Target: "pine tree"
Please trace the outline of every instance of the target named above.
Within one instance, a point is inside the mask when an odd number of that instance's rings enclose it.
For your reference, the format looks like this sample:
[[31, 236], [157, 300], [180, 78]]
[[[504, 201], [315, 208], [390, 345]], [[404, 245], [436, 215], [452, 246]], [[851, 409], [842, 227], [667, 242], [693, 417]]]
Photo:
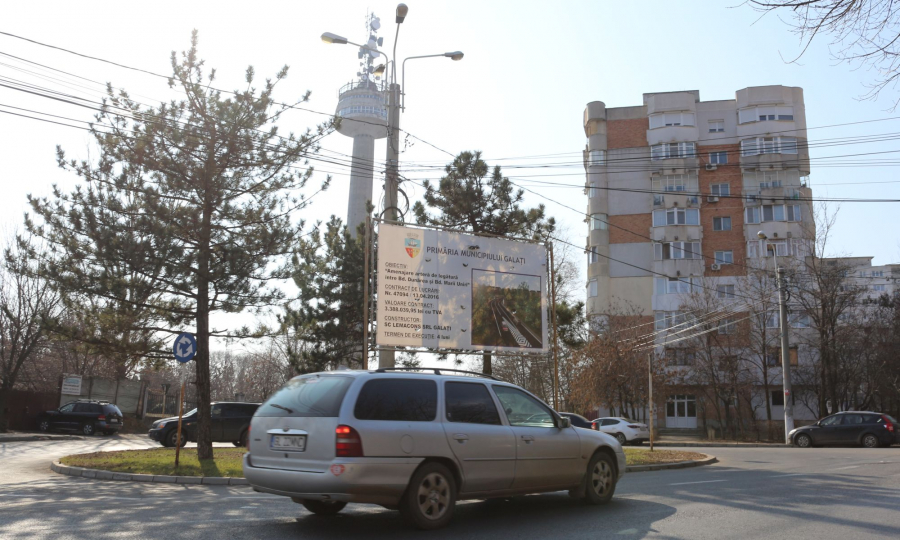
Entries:
[[100, 153], [96, 162], [68, 160], [59, 148], [58, 165], [77, 174], [84, 183], [69, 194], [55, 188], [51, 198], [29, 198], [36, 219], [27, 219], [28, 230], [45, 239], [52, 252], [43, 267], [52, 283], [71, 298], [78, 296], [105, 300], [96, 307], [96, 319], [119, 317], [120, 327], [112, 335], [138, 331], [165, 337], [194, 322], [197, 337], [196, 378], [199, 417], [198, 458], [211, 459], [209, 364], [210, 338], [249, 335], [250, 331], [211, 328], [210, 315], [217, 312], [239, 313], [249, 309], [258, 311], [281, 302], [284, 294], [271, 283], [290, 276], [287, 259], [303, 225], [295, 216], [308, 202], [297, 194], [309, 181], [313, 169], [294, 165], [318, 149], [318, 140], [332, 129], [327, 123], [299, 135], [280, 136], [275, 124], [289, 107], [272, 100], [276, 84], [288, 74], [286, 66], [257, 90], [252, 66], [246, 69], [246, 88], [231, 93], [215, 89], [215, 70], [207, 70], [197, 54], [197, 32], [193, 32], [190, 51], [172, 56], [170, 86], [184, 93], [181, 99], [149, 108], [110, 86], [92, 131]]
[[[555, 229], [555, 219], [546, 218], [544, 204], [527, 210], [521, 207], [524, 196], [523, 189], [516, 190], [510, 180], [502, 175], [500, 167], [490, 168], [482, 158], [480, 151], [464, 151], [445, 167], [445, 174], [436, 186], [425, 180], [424, 204], [416, 201], [413, 211], [417, 222], [422, 225], [432, 225], [477, 234], [485, 234], [516, 238], [546, 239]], [[483, 353], [483, 373], [492, 374], [491, 353]], [[437, 214], [431, 214], [428, 210], [434, 210]]]

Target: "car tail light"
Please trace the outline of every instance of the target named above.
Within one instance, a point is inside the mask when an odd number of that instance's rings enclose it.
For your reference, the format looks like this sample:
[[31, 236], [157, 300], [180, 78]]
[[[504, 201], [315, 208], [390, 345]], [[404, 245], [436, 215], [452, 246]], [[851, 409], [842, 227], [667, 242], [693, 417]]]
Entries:
[[361, 439], [358, 432], [352, 427], [344, 425], [339, 425], [336, 429], [336, 438], [335, 453], [336, 457], [364, 457]]
[[246, 437], [246, 447], [249, 452], [250, 447], [251, 435], [252, 425], [248, 425]]
[[885, 423], [885, 427], [891, 432], [894, 432], [894, 426], [892, 422], [891, 422], [889, 418], [883, 415], [882, 417]]
[[637, 425], [627, 425], [628, 428], [635, 429], [640, 429], [641, 426]]
[[594, 430], [598, 430], [598, 426], [597, 422], [592, 422], [591, 425], [591, 429]]
[[106, 421], [106, 417], [105, 415], [101, 415], [96, 419], [99, 421]]

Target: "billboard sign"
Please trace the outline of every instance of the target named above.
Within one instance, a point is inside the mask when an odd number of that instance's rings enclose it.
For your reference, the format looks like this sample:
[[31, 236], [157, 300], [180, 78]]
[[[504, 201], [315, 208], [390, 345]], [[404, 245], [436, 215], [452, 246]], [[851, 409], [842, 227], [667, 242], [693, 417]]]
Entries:
[[61, 394], [78, 396], [81, 394], [82, 380], [82, 375], [65, 375], [62, 381]]
[[379, 227], [378, 246], [377, 326], [376, 337], [377, 345], [521, 352], [543, 352], [548, 350], [547, 252], [544, 245], [464, 234], [383, 224]]

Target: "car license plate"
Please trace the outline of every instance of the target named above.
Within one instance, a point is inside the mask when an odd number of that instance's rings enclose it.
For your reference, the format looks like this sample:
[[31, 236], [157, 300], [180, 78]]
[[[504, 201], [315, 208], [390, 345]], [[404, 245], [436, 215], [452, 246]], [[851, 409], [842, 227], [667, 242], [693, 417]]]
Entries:
[[119, 422], [118, 419], [112, 418], [109, 421], [109, 423], [117, 423]]
[[306, 441], [306, 435], [272, 435], [270, 445], [271, 449], [282, 451], [294, 451], [301, 452], [305, 451]]

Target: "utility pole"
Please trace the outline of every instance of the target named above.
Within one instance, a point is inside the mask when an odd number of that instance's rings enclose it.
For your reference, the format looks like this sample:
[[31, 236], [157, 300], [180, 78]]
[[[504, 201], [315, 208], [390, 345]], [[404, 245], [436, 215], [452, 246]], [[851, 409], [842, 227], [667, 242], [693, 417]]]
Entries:
[[789, 433], [794, 429], [792, 396], [791, 391], [791, 374], [789, 340], [789, 329], [786, 287], [785, 270], [783, 267], [776, 267], [777, 279], [777, 284], [779, 299], [780, 322], [781, 330], [781, 352], [783, 372], [784, 411], [785, 425], [785, 442], [790, 445], [790, 440]]
[[[391, 83], [389, 90], [388, 132], [386, 154], [385, 204], [384, 215], [386, 221], [392, 223], [397, 222], [398, 212], [398, 201], [399, 130], [400, 116], [399, 102], [400, 86], [396, 83]], [[386, 368], [395, 367], [395, 351], [381, 349], [379, 353], [379, 368]]]
[[649, 441], [650, 443], [650, 451], [654, 451], [654, 421], [653, 398], [652, 369], [652, 360], [653, 352], [648, 353], [648, 407], [649, 427], [650, 437]]

